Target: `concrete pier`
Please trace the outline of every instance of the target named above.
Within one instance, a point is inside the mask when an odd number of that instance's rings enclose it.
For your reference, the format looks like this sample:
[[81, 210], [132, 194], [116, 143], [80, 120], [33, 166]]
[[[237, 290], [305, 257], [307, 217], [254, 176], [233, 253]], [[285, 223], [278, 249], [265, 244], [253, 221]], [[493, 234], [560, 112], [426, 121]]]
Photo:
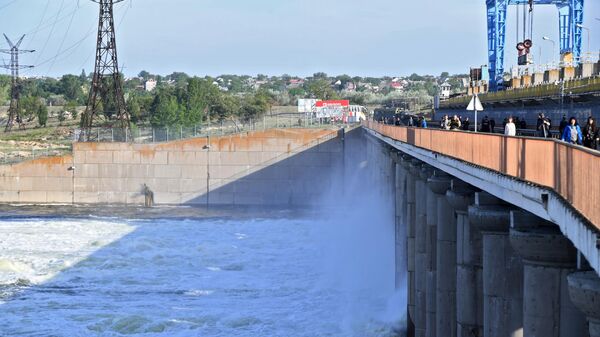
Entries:
[[[419, 172], [412, 172], [418, 177], [415, 183], [415, 210], [416, 214], [415, 231], [415, 336], [420, 337], [425, 337], [427, 304], [426, 302], [427, 268], [427, 254], [426, 250], [427, 234], [427, 191], [429, 190], [426, 184], [427, 180], [431, 175], [432, 169], [427, 165], [423, 164], [420, 168]], [[418, 165], [413, 168], [418, 168]]]
[[407, 283], [408, 317], [407, 321], [409, 337], [414, 336], [415, 318], [416, 314], [415, 309], [416, 300], [415, 281], [415, 260], [416, 252], [415, 248], [416, 222], [416, 182], [420, 176], [420, 162], [416, 160], [406, 161], [408, 173], [406, 179], [406, 215], [407, 237]]
[[574, 273], [568, 276], [570, 298], [577, 308], [581, 310], [587, 317], [589, 328], [589, 337], [600, 337], [600, 279], [594, 271], [587, 271]]
[[452, 179], [452, 189], [446, 195], [456, 214], [456, 260], [456, 333], [458, 337], [482, 336], [483, 315], [482, 296], [483, 290], [482, 279], [481, 248], [481, 235], [477, 228], [470, 223], [467, 210], [469, 206], [473, 203], [475, 190], [469, 185], [457, 179]]
[[[513, 248], [522, 257], [524, 264], [524, 273], [523, 290], [524, 294], [523, 313], [523, 335], [529, 337], [561, 337], [586, 336], [588, 330], [585, 316], [574, 305], [568, 296], [567, 275], [575, 271], [576, 261], [576, 251], [572, 244], [559, 230], [556, 226], [551, 224], [532, 228], [523, 228], [515, 227], [510, 230], [510, 241]], [[514, 219], [512, 224], [518, 224], [519, 219]]]
[[483, 335], [487, 337], [523, 337], [523, 266], [521, 258], [517, 255], [510, 244], [509, 236], [510, 222], [510, 207], [501, 201], [479, 192], [476, 196], [476, 204], [468, 209], [471, 223], [475, 224], [482, 233], [483, 262]]
[[456, 337], [456, 328], [455, 324], [456, 318], [456, 299], [455, 295], [456, 283], [456, 221], [453, 208], [448, 202], [445, 195], [447, 191], [451, 186], [451, 181], [450, 177], [442, 176], [435, 176], [429, 179], [429, 186], [437, 197], [437, 210], [436, 273], [436, 309], [435, 324], [436, 330], [435, 335], [438, 336]]
[[448, 186], [442, 187], [444, 193], [449, 187], [449, 176], [439, 171], [434, 171], [432, 176], [427, 181], [427, 194], [426, 192], [427, 210], [428, 210], [426, 220], [427, 225], [426, 234], [426, 286], [426, 337], [436, 337], [436, 293], [437, 271], [437, 224], [438, 220], [437, 213], [438, 193], [437, 195], [431, 187], [441, 176], [448, 182]]
[[399, 155], [395, 156], [396, 161], [395, 168], [396, 172], [395, 177], [395, 261], [395, 288], [400, 289], [406, 282], [407, 259], [406, 256], [406, 237], [407, 233], [406, 224], [406, 180], [408, 172], [404, 164], [405, 158]]

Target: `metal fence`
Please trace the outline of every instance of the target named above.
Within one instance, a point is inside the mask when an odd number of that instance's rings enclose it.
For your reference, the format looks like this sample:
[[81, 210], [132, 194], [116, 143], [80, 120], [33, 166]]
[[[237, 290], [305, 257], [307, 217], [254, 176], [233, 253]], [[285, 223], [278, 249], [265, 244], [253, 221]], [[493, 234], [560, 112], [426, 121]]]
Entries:
[[76, 129], [73, 135], [73, 142], [120, 142], [143, 143], [156, 143], [174, 141], [184, 139], [212, 136], [222, 136], [252, 131], [258, 131], [276, 128], [319, 128], [328, 127], [340, 124], [335, 124], [328, 120], [315, 118], [309, 115], [289, 113], [280, 113], [282, 114], [271, 115], [255, 120], [250, 120], [246, 122], [227, 120], [212, 123], [189, 126], [151, 127], [133, 127], [128, 129], [118, 128], [106, 128]]
[[72, 146], [68, 145], [63, 146], [49, 146], [45, 148], [41, 148], [33, 146], [27, 148], [5, 149], [0, 150], [0, 164], [5, 165], [19, 163], [27, 160], [31, 160], [43, 157], [51, 157], [62, 156], [68, 154], [72, 152]]
[[[276, 128], [329, 128], [337, 124], [325, 119], [318, 119], [309, 115], [294, 113], [279, 113], [267, 115], [261, 118], [245, 122], [230, 120], [225, 120], [206, 124], [202, 124], [189, 127], [180, 126], [164, 127], [133, 127], [128, 129], [101, 127], [89, 129], [74, 129], [69, 141], [76, 142], [117, 142], [140, 143], [156, 143], [211, 136], [216, 137], [252, 131], [258, 131]], [[72, 153], [72, 144], [41, 147], [43, 143], [36, 146], [26, 147], [13, 146], [9, 148], [0, 148], [0, 165], [13, 164], [42, 157], [49, 157], [60, 156]]]

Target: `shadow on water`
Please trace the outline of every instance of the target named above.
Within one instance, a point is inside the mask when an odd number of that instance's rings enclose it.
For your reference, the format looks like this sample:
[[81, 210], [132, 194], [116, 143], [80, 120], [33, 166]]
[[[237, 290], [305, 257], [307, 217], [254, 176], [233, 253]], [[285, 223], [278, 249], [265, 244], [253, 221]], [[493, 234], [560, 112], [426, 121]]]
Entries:
[[[283, 207], [168, 207], [146, 208], [46, 206], [0, 207], [0, 223], [13, 222], [46, 226], [60, 221], [68, 228], [78, 225], [83, 227], [64, 240], [77, 240], [78, 235], [112, 226], [122, 235], [107, 243], [84, 242], [89, 252], [78, 257], [73, 265], [63, 265], [52, 278], [35, 284], [25, 279], [0, 287], [0, 336], [116, 336], [140, 334], [147, 336], [316, 336], [397, 336], [396, 330], [365, 318], [366, 322], [346, 322], [348, 326], [340, 326], [340, 320], [347, 320], [347, 311], [370, 301], [374, 294], [353, 291], [372, 288], [373, 284], [362, 285], [374, 274], [386, 275], [371, 267], [381, 256], [376, 254], [379, 236], [365, 235], [369, 228], [369, 219], [379, 219], [368, 212], [346, 212], [345, 216], [354, 215], [358, 221], [344, 221], [345, 228], [336, 227], [324, 229], [335, 217], [334, 226], [339, 226], [344, 215], [330, 206], [343, 201], [357, 202], [356, 198], [344, 199], [342, 194], [357, 193], [346, 181], [348, 168], [358, 171], [365, 158], [362, 148], [346, 155], [334, 171], [336, 178], [322, 172], [318, 179], [325, 187], [316, 196], [312, 207], [289, 207], [297, 201], [292, 197], [279, 203]], [[268, 182], [260, 177], [282, 174], [276, 170], [291, 170], [290, 161], [298, 161], [305, 155], [299, 154], [274, 167], [270, 167], [222, 188], [214, 193], [239, 193], [250, 184], [264, 190], [266, 195], [274, 190]], [[373, 199], [363, 205], [372, 211], [382, 213], [378, 199]], [[339, 286], [339, 279], [353, 279], [351, 290]], [[301, 185], [292, 185], [285, 195], [295, 191], [307, 192]], [[336, 276], [325, 282], [321, 280], [323, 269], [327, 269], [327, 274]], [[314, 172], [306, 172], [294, 178], [311, 179]], [[52, 254], [53, 247], [43, 247], [41, 254]], [[46, 260], [59, 263], [60, 258], [44, 256]], [[53, 244], [60, 246], [60, 239], [54, 238]], [[329, 240], [339, 240], [338, 244], [330, 244]], [[363, 296], [357, 301], [351, 296]]]

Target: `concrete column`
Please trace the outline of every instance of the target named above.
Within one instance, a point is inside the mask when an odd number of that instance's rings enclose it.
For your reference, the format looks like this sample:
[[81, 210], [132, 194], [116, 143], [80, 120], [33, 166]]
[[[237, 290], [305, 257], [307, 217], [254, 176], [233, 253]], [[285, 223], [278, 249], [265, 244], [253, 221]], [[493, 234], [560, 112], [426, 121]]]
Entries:
[[[576, 263], [576, 250], [571, 243], [560, 231], [557, 226], [549, 225], [530, 228], [519, 228], [519, 226], [513, 226], [510, 231], [510, 242], [515, 251], [522, 257], [524, 265], [523, 300], [523, 335], [527, 337], [559, 337], [586, 336], [588, 330], [584, 315], [574, 306], [569, 297], [567, 282], [567, 275], [574, 271]], [[518, 219], [513, 219], [513, 225], [518, 225]]]
[[435, 324], [435, 336], [442, 337], [455, 337], [455, 299], [455, 294], [456, 270], [455, 266], [456, 258], [456, 220], [454, 214], [454, 210], [446, 198], [446, 192], [451, 186], [451, 180], [449, 176], [434, 176], [429, 179], [429, 186], [436, 195], [437, 199], [436, 206], [437, 206], [436, 257], [436, 272], [435, 301], [436, 305]]
[[395, 166], [396, 171], [395, 180], [395, 212], [396, 216], [395, 221], [395, 287], [397, 290], [405, 287], [406, 281], [407, 262], [406, 253], [406, 237], [407, 233], [406, 222], [406, 178], [408, 173], [404, 165], [405, 158], [398, 156], [396, 165]]
[[579, 309], [587, 316], [589, 327], [589, 337], [600, 337], [600, 279], [595, 271], [588, 271], [586, 272], [579, 272], [568, 275], [569, 292], [571, 300], [575, 305]]
[[416, 301], [415, 282], [415, 239], [416, 217], [416, 182], [419, 176], [420, 168], [420, 162], [415, 160], [406, 163], [406, 167], [408, 171], [406, 179], [406, 213], [407, 239], [407, 286], [408, 312], [407, 323], [408, 337], [414, 336], [415, 328], [415, 305]]
[[443, 177], [447, 181], [446, 186], [442, 186], [443, 195], [448, 188], [450, 183], [448, 175], [440, 171], [434, 171], [433, 176], [428, 179], [427, 184], [428, 186], [426, 198], [427, 204], [427, 212], [426, 221], [427, 225], [426, 242], [426, 323], [426, 337], [436, 337], [436, 308], [437, 256], [437, 208], [438, 198], [442, 193], [436, 194], [433, 189], [436, 181]]
[[474, 206], [469, 207], [469, 219], [482, 233], [483, 263], [483, 337], [523, 337], [523, 267], [522, 260], [511, 247], [509, 238], [510, 220], [510, 209], [508, 205], [486, 193], [477, 193]]
[[426, 164], [422, 164], [418, 179], [415, 184], [416, 199], [415, 207], [416, 213], [415, 236], [415, 301], [415, 335], [418, 337], [425, 337], [426, 333], [427, 294], [427, 213], [427, 192], [429, 189], [427, 186], [427, 179], [432, 175], [433, 169]]
[[455, 233], [456, 239], [456, 280], [455, 299], [456, 320], [455, 324], [456, 336], [461, 337], [482, 336], [483, 312], [483, 300], [482, 268], [481, 257], [482, 253], [481, 242], [481, 235], [478, 229], [470, 223], [468, 215], [468, 207], [473, 203], [475, 190], [469, 185], [457, 179], [453, 179], [451, 188], [446, 195], [449, 202], [454, 208], [456, 217], [456, 229]]

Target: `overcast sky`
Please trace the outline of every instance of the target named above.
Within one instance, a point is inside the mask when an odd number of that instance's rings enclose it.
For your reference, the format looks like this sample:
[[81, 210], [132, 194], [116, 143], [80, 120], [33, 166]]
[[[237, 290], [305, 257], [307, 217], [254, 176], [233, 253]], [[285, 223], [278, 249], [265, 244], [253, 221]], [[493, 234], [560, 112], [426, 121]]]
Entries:
[[[162, 74], [180, 71], [199, 76], [225, 74], [308, 75], [321, 70], [329, 74], [374, 75], [438, 74], [443, 71], [466, 73], [471, 66], [487, 64], [486, 14], [483, 0], [208, 0], [127, 0], [115, 6], [120, 66], [127, 75], [135, 75], [142, 70]], [[88, 0], [0, 0], [1, 31], [16, 40], [20, 34], [28, 34], [21, 47], [35, 49], [36, 53], [22, 56], [22, 63], [37, 65], [27, 75], [57, 75], [93, 70], [98, 5]], [[542, 49], [542, 61], [549, 61], [552, 56], [552, 44], [541, 39], [545, 34], [558, 42], [558, 15], [555, 6], [540, 6], [536, 9], [534, 31], [534, 56], [538, 57], [540, 45]], [[591, 50], [600, 50], [600, 21], [594, 19], [600, 16], [600, 1], [587, 0], [585, 25], [591, 28]], [[515, 64], [516, 14], [513, 7], [509, 13], [506, 67]], [[587, 51], [587, 33], [585, 33], [583, 49]], [[7, 48], [2, 39], [0, 48]]]

